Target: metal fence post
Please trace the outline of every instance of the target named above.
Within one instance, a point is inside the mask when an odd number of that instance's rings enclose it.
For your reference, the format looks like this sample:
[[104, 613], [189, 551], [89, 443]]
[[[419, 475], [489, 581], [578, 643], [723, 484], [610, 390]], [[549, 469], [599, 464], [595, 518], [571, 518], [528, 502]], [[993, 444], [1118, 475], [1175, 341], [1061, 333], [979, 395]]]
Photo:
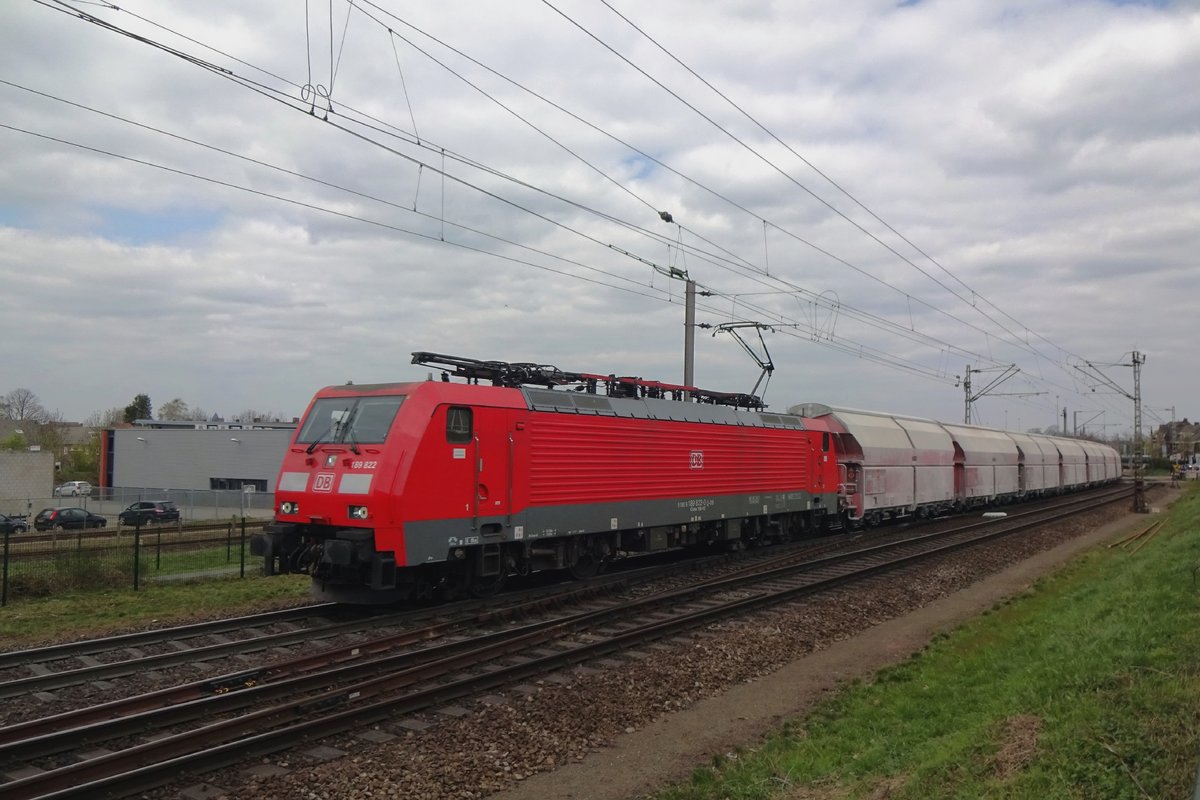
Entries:
[[2, 586], [0, 586], [0, 605], [6, 605], [7, 603], [9, 576], [10, 539], [13, 531], [6, 531], [4, 535], [3, 560], [3, 577]]
[[139, 591], [140, 587], [140, 549], [141, 539], [140, 535], [141, 531], [140, 524], [135, 525], [133, 554], [134, 558], [133, 571], [133, 587], [135, 591]]
[[246, 533], [246, 518], [242, 515], [241, 522], [241, 531], [239, 552], [240, 554], [240, 577], [245, 578]]

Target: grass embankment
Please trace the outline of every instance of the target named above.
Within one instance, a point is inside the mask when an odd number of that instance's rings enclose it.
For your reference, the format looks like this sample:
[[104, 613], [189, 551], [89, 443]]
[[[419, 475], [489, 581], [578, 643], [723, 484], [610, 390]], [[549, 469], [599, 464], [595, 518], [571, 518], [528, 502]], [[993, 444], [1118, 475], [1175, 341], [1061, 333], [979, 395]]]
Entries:
[[0, 609], [0, 648], [7, 650], [28, 647], [50, 640], [66, 640], [154, 626], [163, 626], [307, 603], [310, 580], [305, 574], [268, 577], [252, 577], [177, 584], [148, 583], [140, 590], [101, 590], [67, 593], [44, 598], [16, 601]]
[[1172, 510], [1167, 524], [1135, 553], [1133, 547], [1099, 548], [1019, 598], [1000, 606], [906, 661], [836, 695], [806, 719], [792, 722], [760, 744], [695, 773], [690, 783], [658, 793], [657, 800], [739, 800], [753, 798], [800, 800], [967, 798], [1189, 798], [1200, 749], [1200, 585], [1200, 493], [1194, 488]]

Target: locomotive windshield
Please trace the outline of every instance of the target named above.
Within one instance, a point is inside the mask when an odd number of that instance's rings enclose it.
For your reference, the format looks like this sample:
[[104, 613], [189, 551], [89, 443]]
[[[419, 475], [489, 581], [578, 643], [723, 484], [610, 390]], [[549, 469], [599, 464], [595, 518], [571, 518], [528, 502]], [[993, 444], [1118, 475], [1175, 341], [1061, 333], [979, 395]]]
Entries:
[[321, 398], [315, 402], [296, 439], [296, 444], [310, 444], [309, 452], [321, 443], [345, 443], [355, 450], [359, 444], [380, 444], [385, 441], [394, 418], [403, 400], [404, 396], [370, 396], [343, 398]]

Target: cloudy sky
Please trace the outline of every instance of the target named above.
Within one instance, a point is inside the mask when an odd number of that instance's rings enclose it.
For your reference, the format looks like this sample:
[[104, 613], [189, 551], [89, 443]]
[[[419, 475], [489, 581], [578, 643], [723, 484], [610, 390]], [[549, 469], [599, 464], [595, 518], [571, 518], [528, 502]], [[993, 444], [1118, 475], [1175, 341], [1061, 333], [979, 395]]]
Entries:
[[[773, 410], [811, 401], [961, 420], [967, 369], [976, 393], [1014, 364], [1021, 371], [975, 403], [976, 422], [1011, 429], [1051, 426], [1064, 406], [1070, 421], [1113, 434], [1132, 425], [1132, 402], [1090, 375], [1087, 361], [1125, 392], [1134, 382], [1130, 353], [1141, 352], [1147, 423], [1200, 415], [1200, 379], [1194, 343], [1200, 329], [1200, 4], [1101, 0], [687, 2], [610, 0], [402, 3], [392, 0], [172, 3], [9, 0], [0, 32], [0, 395], [21, 386], [75, 421], [148, 393], [156, 407], [176, 397], [210, 412], [300, 414], [315, 388], [332, 383], [423, 379], [429, 370], [409, 364], [414, 349], [682, 382], [684, 273], [699, 285], [696, 385], [749, 392], [761, 370], [723, 323], [757, 322], [776, 370], [764, 394]], [[736, 329], [761, 357], [757, 329]]]

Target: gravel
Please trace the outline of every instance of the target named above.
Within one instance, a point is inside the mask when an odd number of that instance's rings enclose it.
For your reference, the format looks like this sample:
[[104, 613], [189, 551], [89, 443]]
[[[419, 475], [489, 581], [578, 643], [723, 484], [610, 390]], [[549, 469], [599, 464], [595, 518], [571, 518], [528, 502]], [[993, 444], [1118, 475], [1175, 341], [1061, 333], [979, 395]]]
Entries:
[[[576, 764], [620, 741], [636, 741], [649, 752], [656, 744], [636, 735], [661, 722], [703, 714], [699, 709], [739, 686], [754, 685], [800, 659], [856, 637], [873, 628], [957, 592], [988, 576], [1113, 519], [1112, 508], [1038, 532], [978, 547], [818, 597], [714, 624], [692, 634], [648, 645], [620, 657], [621, 667], [607, 662], [591, 664], [446, 709], [307, 744], [248, 765], [206, 775], [204, 797], [253, 797], [257, 800], [398, 797], [432, 800], [482, 798], [501, 793], [513, 800], [531, 800], [550, 795], [539, 777]], [[668, 770], [650, 756], [635, 784], [656, 785]], [[104, 691], [87, 684], [63, 697], [65, 708], [93, 700]], [[593, 791], [558, 788], [555, 797], [593, 797]], [[151, 688], [169, 676], [147, 675], [131, 683]], [[179, 798], [180, 785], [150, 793], [147, 797]], [[1015, 721], [1013, 761], [1019, 761], [1023, 734]], [[727, 719], [699, 719], [693, 723], [703, 728], [724, 725]], [[28, 711], [10, 708], [9, 723], [25, 717]], [[632, 796], [615, 787], [609, 797]]]
[[263, 763], [286, 764], [289, 774], [256, 780], [234, 772], [209, 776], [210, 783], [225, 787], [229, 796], [261, 799], [406, 797], [431, 800], [481, 798], [516, 786], [534, 776], [583, 759], [617, 740], [742, 684], [759, 680], [787, 664], [971, 585], [976, 580], [1087, 531], [1112, 517], [1108, 510], [1037, 533], [973, 549], [831, 594], [710, 626], [694, 635], [652, 645], [625, 659], [627, 667], [579, 668], [468, 706], [465, 717], [434, 713], [375, 729], [398, 737], [378, 745], [357, 736], [335, 737], [323, 743], [348, 753], [344, 758], [317, 763], [301, 754]]

